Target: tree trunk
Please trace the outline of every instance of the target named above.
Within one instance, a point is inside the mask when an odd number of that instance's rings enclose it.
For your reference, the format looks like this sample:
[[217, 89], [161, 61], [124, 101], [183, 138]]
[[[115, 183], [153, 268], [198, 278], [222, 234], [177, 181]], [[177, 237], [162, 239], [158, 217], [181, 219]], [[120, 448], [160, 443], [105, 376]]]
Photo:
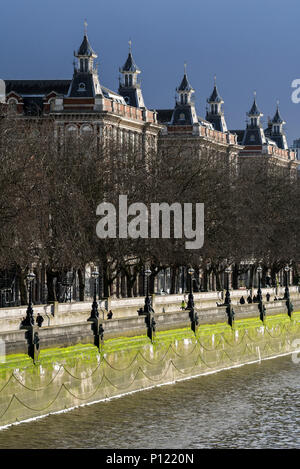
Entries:
[[85, 280], [84, 269], [78, 269], [78, 273], [79, 287], [79, 301], [84, 301], [85, 291]]
[[21, 305], [27, 305], [28, 303], [28, 293], [27, 288], [25, 275], [23, 271], [19, 266], [17, 270], [17, 275], [19, 282], [20, 295], [20, 299]]
[[48, 296], [47, 301], [48, 303], [52, 302], [57, 301], [56, 289], [54, 284], [54, 280], [57, 276], [57, 274], [49, 270], [47, 270], [47, 286]]
[[239, 269], [237, 264], [234, 264], [233, 268], [232, 277], [232, 286], [233, 290], [237, 290], [239, 287], [238, 281], [239, 273]]

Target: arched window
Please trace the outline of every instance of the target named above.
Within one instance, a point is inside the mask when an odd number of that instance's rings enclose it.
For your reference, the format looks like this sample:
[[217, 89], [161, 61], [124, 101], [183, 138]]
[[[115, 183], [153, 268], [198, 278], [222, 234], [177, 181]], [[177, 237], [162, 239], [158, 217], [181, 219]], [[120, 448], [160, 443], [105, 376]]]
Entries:
[[128, 75], [125, 75], [125, 86], [128, 86]]
[[49, 101], [50, 108], [50, 112], [53, 112], [55, 108], [55, 98], [51, 98]]
[[8, 109], [9, 113], [13, 114], [17, 113], [17, 105], [18, 103], [16, 99], [14, 98], [10, 98], [8, 101]]
[[132, 75], [129, 75], [129, 86], [132, 86]]
[[185, 94], [185, 105], [187, 102], [187, 94]]
[[78, 90], [80, 92], [82, 92], [86, 91], [86, 87], [85, 83], [81, 82], [79, 85]]
[[82, 135], [90, 135], [93, 131], [93, 129], [91, 125], [87, 124], [83, 124], [80, 129], [81, 136]]
[[67, 126], [67, 131], [69, 135], [73, 135], [72, 136], [77, 134], [78, 130], [77, 126], [73, 124], [71, 124]]

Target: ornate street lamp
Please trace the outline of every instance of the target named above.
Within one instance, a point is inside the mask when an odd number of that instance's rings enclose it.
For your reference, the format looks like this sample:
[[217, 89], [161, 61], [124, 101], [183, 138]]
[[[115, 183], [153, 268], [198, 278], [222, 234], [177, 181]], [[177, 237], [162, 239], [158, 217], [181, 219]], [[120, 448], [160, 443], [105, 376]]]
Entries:
[[151, 301], [149, 295], [149, 278], [151, 274], [151, 270], [147, 268], [144, 272], [146, 284], [146, 294], [144, 308], [140, 308], [138, 311], [138, 315], [141, 316], [145, 316], [145, 322], [147, 329], [147, 335], [149, 339], [150, 339], [152, 343], [154, 338], [156, 327], [155, 329], [156, 323], [156, 322], [154, 318], [154, 311], [151, 305]]
[[93, 277], [94, 283], [94, 296], [92, 306], [91, 314], [89, 320], [97, 319], [99, 316], [97, 298], [97, 280], [99, 277], [99, 272], [96, 270], [94, 270], [91, 274], [92, 279]]
[[257, 269], [258, 277], [258, 286], [257, 297], [259, 302], [263, 301], [262, 300], [261, 282], [261, 276], [262, 270], [263, 270], [261, 266], [260, 265]]
[[189, 294], [188, 301], [187, 309], [191, 309], [194, 308], [194, 304], [193, 289], [193, 280], [194, 270], [192, 267], [188, 269], [188, 273], [190, 278], [190, 290]]
[[188, 272], [188, 273], [190, 277], [190, 291], [189, 293], [187, 309], [189, 310], [189, 315], [191, 323], [191, 327], [192, 331], [196, 334], [196, 327], [198, 324], [198, 316], [194, 308], [193, 286], [193, 279], [194, 269], [189, 267]]
[[235, 314], [233, 309], [231, 305], [231, 301], [229, 287], [229, 276], [231, 272], [230, 266], [225, 269], [225, 272], [227, 276], [226, 293], [225, 297], [224, 306], [226, 306], [226, 311], [228, 319], [228, 324], [232, 327], [233, 327]]
[[229, 276], [231, 272], [230, 266], [225, 269], [225, 272], [227, 276], [226, 289], [226, 293], [225, 298], [224, 305], [230, 305], [231, 301], [229, 287]]
[[99, 273], [96, 269], [90, 274], [94, 281], [94, 296], [92, 306], [91, 314], [87, 321], [92, 322], [92, 329], [94, 336], [94, 344], [98, 349], [100, 353], [104, 342], [104, 329], [99, 316], [97, 298], [97, 280], [99, 277]]
[[290, 268], [287, 264], [284, 269], [285, 271], [285, 292], [284, 297], [286, 301], [286, 304], [288, 315], [291, 319], [292, 316], [293, 310], [293, 305], [290, 300], [289, 285], [288, 278], [288, 274], [290, 270]]
[[24, 324], [26, 326], [32, 326], [34, 325], [34, 321], [32, 303], [32, 292], [33, 280], [34, 280], [36, 276], [33, 272], [29, 272], [26, 277], [27, 281], [28, 295], [28, 308], [27, 306], [26, 316]]
[[149, 291], [149, 278], [151, 275], [151, 271], [152, 270], [148, 269], [144, 271], [146, 286], [146, 292], [145, 305], [144, 310], [148, 312], [150, 311], [151, 303], [150, 304]]
[[258, 288], [257, 295], [258, 303], [258, 307], [260, 314], [260, 319], [264, 324], [266, 313], [266, 309], [263, 303], [262, 293], [261, 288], [261, 276], [262, 270], [263, 270], [261, 266], [258, 266], [257, 270], [258, 276]]

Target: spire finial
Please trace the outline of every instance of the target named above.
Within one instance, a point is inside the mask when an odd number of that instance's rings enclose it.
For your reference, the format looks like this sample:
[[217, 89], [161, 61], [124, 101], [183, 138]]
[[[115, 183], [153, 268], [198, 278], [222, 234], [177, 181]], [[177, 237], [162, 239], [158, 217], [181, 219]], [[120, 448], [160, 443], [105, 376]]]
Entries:
[[86, 18], [84, 21], [84, 35], [87, 35], [87, 28], [88, 24]]
[[184, 62], [184, 74], [186, 74], [187, 64], [188, 63]]
[[214, 86], [216, 86], [216, 75], [214, 75]]
[[133, 52], [132, 51], [132, 44], [131, 37], [128, 42], [129, 46], [129, 53]]
[[253, 95], [254, 95], [254, 99], [256, 99], [256, 90], [254, 90]]
[[278, 98], [276, 102], [277, 106], [277, 110], [279, 107], [279, 102]]

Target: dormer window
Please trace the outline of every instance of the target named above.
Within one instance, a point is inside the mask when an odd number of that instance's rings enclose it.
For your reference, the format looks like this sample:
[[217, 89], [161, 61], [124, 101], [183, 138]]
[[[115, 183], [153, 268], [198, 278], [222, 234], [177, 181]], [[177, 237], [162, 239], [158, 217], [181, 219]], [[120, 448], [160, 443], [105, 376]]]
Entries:
[[53, 112], [55, 108], [55, 98], [51, 98], [49, 102], [50, 108], [50, 112]]
[[9, 113], [13, 114], [16, 113], [17, 113], [17, 105], [18, 103], [16, 99], [14, 98], [10, 98], [8, 101], [8, 107]]
[[78, 91], [82, 92], [86, 91], [86, 87], [85, 83], [82, 82], [79, 84]]
[[184, 113], [180, 113], [179, 117], [179, 121], [180, 120], [184, 121], [185, 119], [185, 114]]

